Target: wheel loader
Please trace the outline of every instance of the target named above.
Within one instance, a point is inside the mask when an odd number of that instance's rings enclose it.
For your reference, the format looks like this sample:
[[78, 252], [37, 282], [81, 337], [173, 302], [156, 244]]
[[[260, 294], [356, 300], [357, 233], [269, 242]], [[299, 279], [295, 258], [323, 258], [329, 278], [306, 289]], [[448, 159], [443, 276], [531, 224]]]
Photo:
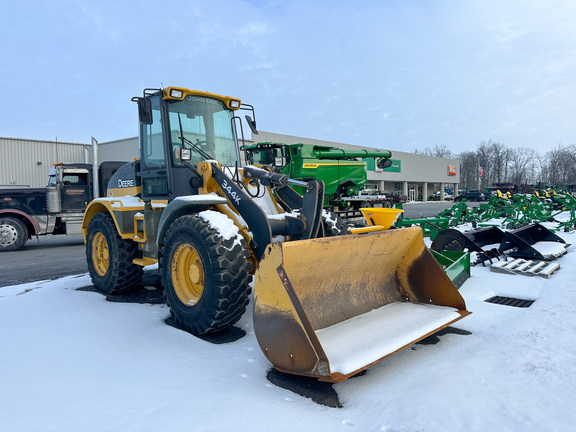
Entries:
[[[195, 336], [221, 331], [238, 321], [247, 307], [254, 277], [254, 331], [261, 349], [277, 370], [333, 382], [340, 382], [392, 354], [468, 315], [463, 298], [424, 244], [420, 227], [350, 234], [321, 208], [324, 200], [323, 183], [315, 180], [302, 182], [257, 166], [240, 166], [238, 136], [242, 136], [245, 122], [257, 134], [254, 109], [235, 98], [177, 87], [146, 89], [137, 101], [140, 124], [140, 158], [121, 167], [110, 180], [106, 197], [95, 199], [87, 206], [82, 224], [89, 272], [96, 289], [109, 295], [139, 287], [143, 267], [157, 263], [168, 305], [175, 322]], [[242, 110], [249, 110], [244, 122], [237, 114]], [[295, 184], [305, 191], [301, 195], [292, 188]]]

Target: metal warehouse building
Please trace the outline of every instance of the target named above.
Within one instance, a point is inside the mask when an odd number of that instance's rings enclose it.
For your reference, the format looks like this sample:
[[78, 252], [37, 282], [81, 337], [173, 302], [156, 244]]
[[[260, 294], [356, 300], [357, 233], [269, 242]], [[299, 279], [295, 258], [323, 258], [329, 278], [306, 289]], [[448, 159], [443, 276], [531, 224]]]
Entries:
[[48, 180], [48, 173], [53, 164], [60, 162], [90, 163], [90, 144], [10, 138], [0, 138], [0, 187], [46, 187]]
[[[440, 199], [444, 199], [444, 191], [447, 185], [453, 185], [456, 191], [460, 180], [460, 160], [435, 157], [398, 151], [391, 148], [385, 148], [392, 152], [393, 165], [383, 170], [378, 169], [372, 160], [368, 162], [368, 181], [367, 188], [391, 193], [395, 192], [407, 196], [409, 200], [426, 201], [430, 195], [438, 191], [440, 195]], [[0, 138], [0, 187], [20, 187], [24, 186], [39, 187], [46, 186], [49, 168], [56, 162], [90, 162], [91, 144], [32, 140], [9, 138]], [[138, 138], [132, 137], [113, 141], [100, 143], [98, 147], [99, 160], [131, 160], [138, 157]], [[369, 150], [379, 148], [326, 141], [261, 131], [251, 138], [253, 142], [279, 142], [287, 144], [305, 143], [324, 146], [338, 147], [347, 151], [361, 148]]]

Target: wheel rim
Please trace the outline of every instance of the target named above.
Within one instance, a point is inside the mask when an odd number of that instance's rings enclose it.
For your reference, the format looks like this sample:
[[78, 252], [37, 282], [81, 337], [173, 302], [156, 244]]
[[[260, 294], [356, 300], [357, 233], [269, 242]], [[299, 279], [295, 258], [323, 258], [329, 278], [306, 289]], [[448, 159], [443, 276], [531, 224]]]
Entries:
[[204, 272], [202, 263], [198, 252], [194, 247], [189, 244], [181, 244], [176, 250], [172, 259], [171, 274], [175, 292], [181, 302], [187, 306], [193, 306], [201, 299], [204, 289]]
[[103, 233], [99, 232], [94, 235], [92, 242], [92, 259], [93, 265], [95, 270], [99, 276], [103, 276], [107, 273], [109, 266], [109, 250], [107, 241]]
[[8, 246], [14, 244], [17, 239], [18, 235], [16, 228], [9, 224], [2, 224], [0, 227], [0, 244], [4, 246]]

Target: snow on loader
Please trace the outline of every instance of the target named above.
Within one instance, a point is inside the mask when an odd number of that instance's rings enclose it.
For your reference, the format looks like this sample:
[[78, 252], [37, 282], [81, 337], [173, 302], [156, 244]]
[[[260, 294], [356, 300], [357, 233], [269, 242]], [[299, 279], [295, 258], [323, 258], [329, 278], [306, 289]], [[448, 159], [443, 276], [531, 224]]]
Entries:
[[[323, 209], [323, 183], [314, 180], [303, 182], [252, 165], [239, 169], [238, 131], [243, 135], [243, 124], [235, 113], [241, 109], [254, 110], [239, 99], [175, 87], [158, 90], [148, 89], [137, 99], [140, 122], [140, 159], [121, 167], [111, 179], [106, 197], [93, 200], [85, 211], [83, 226], [89, 272], [96, 289], [109, 295], [139, 287], [143, 266], [158, 263], [167, 302], [175, 322], [195, 336], [220, 331], [239, 321], [249, 301], [251, 279], [254, 275], [254, 330], [262, 351], [277, 370], [338, 382], [468, 315], [463, 298], [424, 244], [420, 227], [349, 235], [344, 224], [338, 224]], [[255, 121], [246, 115], [247, 124], [256, 134]], [[303, 187], [304, 195], [297, 194], [290, 185]]]

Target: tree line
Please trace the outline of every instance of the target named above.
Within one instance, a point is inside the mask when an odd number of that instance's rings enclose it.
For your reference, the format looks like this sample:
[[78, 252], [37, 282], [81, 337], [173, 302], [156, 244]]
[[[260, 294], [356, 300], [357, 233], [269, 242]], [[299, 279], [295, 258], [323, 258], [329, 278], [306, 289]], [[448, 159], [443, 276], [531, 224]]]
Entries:
[[497, 184], [510, 183], [517, 186], [542, 184], [549, 185], [576, 185], [576, 144], [564, 145], [560, 144], [542, 156], [532, 148], [525, 147], [511, 148], [502, 143], [489, 140], [480, 142], [475, 151], [466, 151], [455, 155], [447, 146], [439, 145], [413, 151], [416, 153], [439, 157], [458, 159], [460, 163], [460, 189], [481, 189]]

